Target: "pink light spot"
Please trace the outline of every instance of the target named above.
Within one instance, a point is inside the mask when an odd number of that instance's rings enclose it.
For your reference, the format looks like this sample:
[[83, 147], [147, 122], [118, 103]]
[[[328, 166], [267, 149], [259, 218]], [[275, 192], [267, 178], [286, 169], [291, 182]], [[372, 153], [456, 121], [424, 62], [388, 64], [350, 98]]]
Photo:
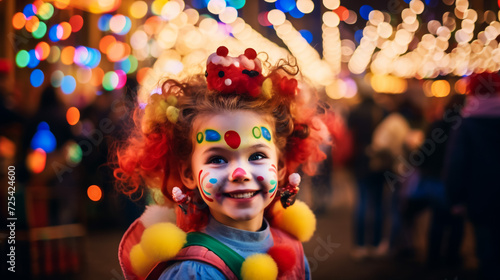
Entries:
[[264, 177], [262, 176], [258, 176], [257, 179], [259, 181], [264, 181]]

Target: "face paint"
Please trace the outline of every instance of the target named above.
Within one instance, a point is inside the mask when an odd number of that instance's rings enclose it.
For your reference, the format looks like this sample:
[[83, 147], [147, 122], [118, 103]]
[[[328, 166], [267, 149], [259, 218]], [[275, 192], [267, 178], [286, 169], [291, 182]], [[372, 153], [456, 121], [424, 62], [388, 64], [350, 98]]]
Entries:
[[211, 202], [214, 200], [211, 198], [207, 196], [211, 196], [211, 193], [208, 192], [204, 189], [203, 184], [205, 179], [210, 173], [208, 172], [204, 174], [202, 179], [202, 176], [203, 170], [200, 170], [198, 178], [199, 180], [199, 187], [200, 187], [202, 191], [200, 192], [204, 198], [210, 202]]
[[241, 138], [239, 134], [235, 131], [234, 131], [230, 130], [232, 131], [227, 131], [224, 135], [224, 139], [228, 146], [232, 148], [232, 149], [236, 149], [240, 146], [241, 142]]
[[193, 128], [197, 135], [193, 139], [194, 147], [191, 161], [192, 169], [198, 176], [197, 186], [200, 194], [210, 209], [210, 214], [221, 223], [232, 226], [237, 222], [245, 223], [259, 218], [258, 227], [261, 227], [264, 210], [272, 201], [272, 197], [276, 195], [278, 182], [277, 170], [278, 154], [278, 149], [271, 139], [270, 125], [266, 118], [252, 111], [232, 111], [205, 116], [201, 119], [195, 120]]
[[273, 164], [272, 164], [270, 169], [269, 167], [269, 171], [273, 172], [275, 176], [275, 179], [270, 181], [270, 183], [273, 187], [274, 186], [270, 191], [269, 189], [269, 193], [273, 193], [271, 195], [271, 199], [275, 194], [275, 192], [277, 188], [277, 169], [275, 165]]

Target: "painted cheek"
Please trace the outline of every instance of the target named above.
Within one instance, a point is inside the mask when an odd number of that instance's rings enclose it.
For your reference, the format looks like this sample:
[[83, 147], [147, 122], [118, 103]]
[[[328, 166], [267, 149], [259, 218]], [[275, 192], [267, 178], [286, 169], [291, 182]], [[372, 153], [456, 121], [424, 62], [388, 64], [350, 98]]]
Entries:
[[[208, 183], [206, 182], [205, 181], [210, 174], [210, 172], [203, 173], [203, 170], [200, 170], [198, 179], [199, 179], [200, 192], [204, 199], [210, 202], [213, 202], [213, 199], [211, 198], [212, 194], [206, 189], [212, 189], [213, 184], [210, 183], [210, 180]], [[206, 185], [204, 184], [207, 183]]]

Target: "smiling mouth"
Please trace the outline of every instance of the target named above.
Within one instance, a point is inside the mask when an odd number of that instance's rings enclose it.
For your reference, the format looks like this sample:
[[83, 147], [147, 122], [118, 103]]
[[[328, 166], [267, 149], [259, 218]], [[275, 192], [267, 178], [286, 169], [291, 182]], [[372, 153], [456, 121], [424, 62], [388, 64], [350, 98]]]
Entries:
[[243, 199], [250, 198], [254, 196], [260, 192], [260, 190], [258, 191], [247, 192], [241, 193], [224, 193], [224, 196], [236, 199]]

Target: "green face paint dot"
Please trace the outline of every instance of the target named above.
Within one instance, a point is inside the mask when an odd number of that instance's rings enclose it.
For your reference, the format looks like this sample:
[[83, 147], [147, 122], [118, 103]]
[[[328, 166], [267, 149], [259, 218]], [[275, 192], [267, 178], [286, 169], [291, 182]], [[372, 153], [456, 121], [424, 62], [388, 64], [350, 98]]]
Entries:
[[199, 132], [197, 135], [197, 141], [200, 145], [203, 141], [203, 139], [204, 137], [202, 132]]
[[257, 139], [259, 139], [262, 135], [260, 128], [256, 126], [256, 127], [253, 128], [252, 131], [253, 136]]

